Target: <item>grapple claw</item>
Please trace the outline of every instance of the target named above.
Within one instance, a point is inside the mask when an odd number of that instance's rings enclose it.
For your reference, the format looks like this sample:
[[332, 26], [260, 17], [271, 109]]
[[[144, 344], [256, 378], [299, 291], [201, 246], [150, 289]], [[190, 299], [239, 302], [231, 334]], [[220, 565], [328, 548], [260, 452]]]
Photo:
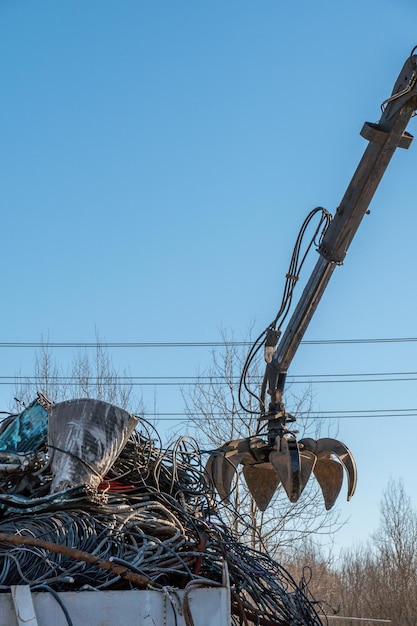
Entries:
[[334, 505], [342, 487], [343, 479], [343, 470], [342, 465], [331, 458], [330, 454], [326, 455], [323, 452], [318, 459], [314, 470], [314, 474], [321, 488], [325, 504], [326, 510], [330, 510]]
[[233, 478], [236, 472], [236, 465], [241, 461], [238, 454], [236, 459], [232, 454], [231, 458], [226, 456], [230, 451], [225, 451], [222, 449], [227, 447], [227, 444], [224, 446], [210, 456], [206, 465], [205, 470], [215, 487], [221, 498], [224, 502], [229, 503], [229, 497]]
[[296, 502], [300, 496], [301, 490], [301, 471], [299, 451], [296, 440], [278, 436], [276, 439], [276, 448], [270, 452], [269, 459], [273, 466], [291, 502]]
[[[348, 487], [347, 500], [349, 501], [355, 492], [357, 477], [356, 465], [352, 454], [345, 444], [333, 438], [324, 438], [317, 440], [308, 438], [300, 440], [299, 444], [305, 452], [313, 453], [317, 457], [317, 461], [314, 467], [314, 474], [318, 481], [322, 491], [325, 502], [326, 509], [329, 510], [334, 504], [340, 491], [343, 480], [343, 467], [345, 468], [348, 479]], [[332, 455], [336, 456], [340, 463], [333, 459]]]
[[206, 465], [205, 470], [211, 482], [219, 494], [222, 500], [228, 503], [229, 501], [230, 488], [227, 487], [227, 477], [225, 480], [223, 469], [224, 460], [224, 456], [221, 456], [219, 452], [219, 456], [211, 455]]
[[262, 463], [257, 465], [245, 465], [243, 468], [243, 474], [248, 488], [257, 506], [261, 512], [265, 511], [269, 504], [279, 484], [279, 479], [277, 473], [271, 463]]
[[349, 501], [354, 494], [356, 488], [357, 478], [357, 470], [355, 461], [353, 455], [345, 444], [335, 439], [329, 438], [324, 438], [317, 441], [318, 446], [317, 450], [317, 454], [319, 457], [322, 453], [326, 453], [328, 452], [337, 456], [347, 472], [348, 480], [348, 487], [347, 500]]
[[300, 476], [301, 484], [301, 488], [300, 492], [301, 494], [308, 481], [310, 477], [311, 473], [314, 469], [316, 464], [317, 458], [313, 453], [308, 450], [300, 450], [301, 472], [301, 478]]
[[246, 439], [234, 440], [227, 443], [211, 454], [205, 468], [207, 474], [211, 480], [224, 503], [228, 504], [233, 479], [236, 473], [236, 469], [239, 463], [252, 464], [257, 463], [259, 458], [263, 458], [256, 455], [256, 451], [265, 446], [264, 442], [258, 438], [248, 438]]
[[[259, 437], [252, 437], [230, 441], [211, 454], [206, 466], [206, 471], [223, 502], [228, 503], [233, 480], [239, 464], [243, 464], [243, 474], [249, 491], [261, 511], [265, 511], [277, 488], [281, 482], [290, 502], [297, 502], [312, 472], [319, 483], [327, 510], [332, 508], [340, 492], [343, 481], [343, 468], [345, 468], [348, 478], [348, 501], [352, 497], [356, 486], [356, 465], [353, 457], [348, 448], [340, 441], [330, 438], [324, 438], [317, 440], [306, 438], [298, 442], [291, 433], [284, 435], [277, 435], [274, 442], [267, 443]], [[337, 461], [331, 457], [337, 457]]]

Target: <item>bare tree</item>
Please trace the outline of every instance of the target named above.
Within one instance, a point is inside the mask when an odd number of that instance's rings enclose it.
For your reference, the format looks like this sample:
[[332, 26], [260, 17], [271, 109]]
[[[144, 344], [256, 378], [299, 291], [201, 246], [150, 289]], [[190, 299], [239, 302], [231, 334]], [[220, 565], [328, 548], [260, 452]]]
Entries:
[[338, 615], [346, 626], [355, 626], [358, 620], [390, 620], [393, 626], [415, 626], [417, 622], [417, 556], [415, 548], [417, 541], [417, 513], [405, 491], [402, 481], [391, 480], [383, 494], [380, 505], [380, 525], [367, 541], [343, 552], [337, 563], [329, 561], [315, 545], [311, 544], [308, 537], [303, 545], [299, 544], [297, 555], [283, 563], [296, 579], [306, 583], [326, 615]]
[[[282, 487], [278, 489], [267, 510], [263, 513], [258, 510], [241, 475], [239, 469], [230, 499], [232, 505], [223, 507], [222, 514], [237, 534], [254, 548], [267, 550], [273, 557], [281, 557], [283, 553], [296, 552], [299, 544], [308, 536], [314, 541], [334, 534], [343, 523], [337, 510], [326, 512], [316, 480], [310, 480], [298, 502], [291, 505]], [[239, 381], [246, 356], [246, 348], [229, 339], [222, 330], [223, 348], [212, 352], [212, 362], [208, 371], [198, 377], [197, 384], [191, 389], [183, 389], [183, 396], [188, 417], [194, 428], [201, 446], [208, 451], [216, 448], [228, 441], [247, 437], [257, 432], [259, 407], [253, 397], [249, 397], [248, 404], [251, 414], [241, 409], [238, 396]], [[303, 434], [307, 429], [310, 436], [317, 438], [324, 425], [321, 419], [310, 420], [312, 397], [310, 389], [304, 390], [300, 398], [292, 395], [290, 400], [297, 416], [297, 423]], [[262, 380], [259, 363], [251, 371], [252, 382], [259, 389]]]
[[417, 511], [412, 507], [410, 499], [405, 492], [403, 482], [391, 480], [383, 494], [380, 505], [380, 525], [366, 544], [343, 553], [339, 567], [339, 590], [343, 615], [355, 617], [391, 620], [392, 626], [414, 626], [417, 622], [417, 556], [415, 547], [417, 543]]
[[334, 558], [326, 548], [312, 541], [310, 536], [306, 535], [298, 544], [296, 553], [292, 553], [289, 558], [285, 559], [281, 563], [289, 572], [302, 589], [307, 585], [310, 593], [312, 594], [322, 611], [329, 614], [339, 613], [341, 608], [340, 583], [340, 578], [334, 564]]
[[[129, 374], [125, 371], [121, 374], [117, 371], [106, 348], [103, 344], [98, 333], [96, 331], [96, 344], [93, 353], [86, 349], [75, 354], [69, 367], [65, 369], [57, 363], [47, 342], [43, 342], [42, 346], [35, 356], [34, 363], [34, 374], [28, 378], [17, 377], [14, 394], [20, 406], [28, 404], [36, 395], [39, 390], [51, 400], [55, 402], [73, 398], [92, 398], [104, 400], [125, 409], [133, 410], [137, 413], [143, 413], [143, 400], [134, 398], [132, 393], [133, 387]], [[15, 406], [9, 410], [16, 410]]]
[[410, 498], [406, 495], [402, 480], [395, 481], [391, 480], [383, 495], [380, 506], [380, 527], [372, 536], [373, 545], [375, 553], [374, 562], [376, 573], [376, 583], [372, 593], [376, 607], [391, 619], [393, 624], [400, 624], [404, 626], [414, 626], [417, 622], [417, 556], [416, 552], [417, 538], [417, 512], [412, 506]]

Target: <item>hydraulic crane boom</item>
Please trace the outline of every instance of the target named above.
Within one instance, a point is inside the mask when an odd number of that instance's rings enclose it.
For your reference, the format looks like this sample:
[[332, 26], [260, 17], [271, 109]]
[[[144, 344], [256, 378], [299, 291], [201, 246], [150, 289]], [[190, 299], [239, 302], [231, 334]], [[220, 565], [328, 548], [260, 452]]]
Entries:
[[397, 147], [408, 148], [414, 138], [404, 130], [417, 108], [417, 76], [416, 72], [417, 56], [411, 55], [405, 64], [394, 86], [393, 94], [383, 106], [383, 112], [378, 124], [365, 123], [360, 134], [370, 142], [344, 195], [342, 200], [319, 248], [320, 257], [273, 357], [273, 363], [277, 371], [281, 373], [286, 372], [292, 360], [323, 293], [336, 266], [342, 264], [352, 240], [392, 157]]
[[382, 114], [378, 123], [365, 123], [360, 133], [369, 143], [336, 212], [327, 229], [318, 250], [320, 255], [283, 335], [279, 341], [279, 332], [271, 328], [265, 341], [267, 360], [265, 377], [271, 399], [268, 409], [258, 419], [267, 421], [267, 442], [257, 436], [228, 442], [210, 456], [207, 466], [207, 471], [223, 500], [227, 502], [237, 465], [241, 462], [248, 487], [260, 509], [265, 510], [280, 482], [292, 503], [297, 501], [312, 471], [320, 484], [327, 509], [333, 506], [342, 485], [344, 467], [348, 476], [348, 501], [353, 494], [356, 484], [356, 467], [352, 454], [342, 442], [328, 438], [316, 440], [307, 438], [297, 442], [294, 432], [288, 430], [287, 424], [296, 420], [286, 412], [282, 399], [287, 371], [336, 266], [342, 264], [350, 244], [368, 208], [374, 194], [397, 147], [408, 148], [413, 138], [406, 130], [407, 124], [417, 109], [417, 65], [416, 46], [405, 63], [394, 86], [392, 94], [381, 106]]

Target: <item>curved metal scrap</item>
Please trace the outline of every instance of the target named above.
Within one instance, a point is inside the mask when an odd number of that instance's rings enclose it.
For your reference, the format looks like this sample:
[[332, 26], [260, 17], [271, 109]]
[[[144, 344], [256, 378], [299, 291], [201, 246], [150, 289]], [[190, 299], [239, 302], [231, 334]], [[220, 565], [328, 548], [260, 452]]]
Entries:
[[56, 404], [50, 409], [48, 419], [48, 445], [53, 453], [51, 465], [53, 475], [51, 492], [57, 492], [78, 485], [88, 485], [92, 487], [97, 487], [106, 473], [117, 458], [138, 422], [137, 418], [124, 410], [101, 400], [84, 399], [66, 401]]

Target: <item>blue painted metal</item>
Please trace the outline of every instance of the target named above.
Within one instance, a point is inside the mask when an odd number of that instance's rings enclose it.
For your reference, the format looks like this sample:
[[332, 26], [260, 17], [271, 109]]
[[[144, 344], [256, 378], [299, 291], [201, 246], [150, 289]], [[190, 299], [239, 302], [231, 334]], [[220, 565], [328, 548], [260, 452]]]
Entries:
[[35, 399], [19, 414], [13, 417], [9, 423], [0, 434], [0, 451], [10, 451], [19, 453], [32, 452], [36, 450], [45, 442], [47, 435], [47, 426], [48, 414], [45, 408]]

